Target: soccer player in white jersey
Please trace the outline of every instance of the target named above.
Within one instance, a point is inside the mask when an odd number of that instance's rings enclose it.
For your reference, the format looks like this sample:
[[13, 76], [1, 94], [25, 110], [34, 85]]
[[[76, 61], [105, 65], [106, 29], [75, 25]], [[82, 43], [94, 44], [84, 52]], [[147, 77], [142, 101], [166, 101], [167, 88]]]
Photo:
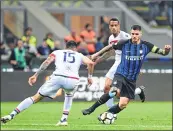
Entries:
[[[115, 71], [116, 73], [117, 68], [121, 61], [121, 55], [122, 51], [120, 50], [112, 50], [108, 52], [103, 54], [103, 55], [95, 60], [96, 63], [100, 62], [114, 55], [115, 57], [115, 61], [111, 68], [109, 70], [107, 74], [106, 75], [104, 90], [104, 93], [109, 93], [111, 87], [113, 82]], [[120, 23], [118, 19], [116, 18], [111, 18], [109, 22], [109, 28], [112, 34], [113, 35], [110, 35], [108, 42], [108, 44], [116, 44], [118, 41], [123, 40], [127, 40], [131, 38], [131, 36], [127, 33], [123, 31], [120, 30]], [[144, 86], [141, 86], [137, 88], [136, 87], [135, 94], [140, 96], [141, 101], [143, 102], [145, 101], [145, 97], [143, 89], [144, 89]], [[98, 106], [100, 105], [98, 103], [96, 106], [92, 105], [95, 107], [91, 109], [93, 110], [87, 109], [86, 109], [82, 111], [83, 115], [91, 114], [90, 113]], [[113, 97], [106, 102], [107, 107], [109, 108], [113, 106]], [[98, 52], [91, 56], [91, 59], [95, 59], [98, 53]], [[116, 96], [119, 98], [119, 95], [118, 92]]]
[[[61, 88], [65, 91], [65, 101], [68, 101], [68, 105], [66, 102], [66, 105], [63, 110], [69, 112], [70, 108], [72, 104], [72, 97], [76, 87], [79, 81], [79, 76], [78, 72], [81, 64], [85, 64], [88, 66], [92, 66], [94, 63], [88, 58], [80, 53], [76, 52], [77, 48], [77, 44], [73, 41], [69, 41], [66, 45], [66, 49], [64, 50], [57, 50], [51, 53], [47, 59], [42, 63], [39, 69], [34, 75], [30, 77], [28, 81], [29, 85], [33, 86], [33, 85], [37, 80], [38, 75], [42, 72], [54, 61], [55, 63], [56, 68], [52, 75], [51, 74], [50, 79], [43, 84], [35, 95], [27, 98], [20, 103], [10, 114], [1, 118], [1, 123], [5, 123], [11, 120], [18, 114], [29, 107], [33, 104], [38, 102], [44, 98], [44, 97], [48, 97], [54, 99], [56, 96], [57, 91]], [[56, 124], [59, 125], [68, 125], [67, 120], [68, 114], [63, 116], [63, 120], [61, 119], [62, 120]], [[68, 100], [69, 96], [71, 98], [69, 102]]]

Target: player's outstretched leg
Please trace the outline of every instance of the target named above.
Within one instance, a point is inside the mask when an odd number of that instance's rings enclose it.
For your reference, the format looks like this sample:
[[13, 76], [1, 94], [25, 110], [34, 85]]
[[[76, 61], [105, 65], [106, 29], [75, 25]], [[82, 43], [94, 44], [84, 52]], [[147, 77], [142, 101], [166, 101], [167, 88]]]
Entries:
[[109, 99], [114, 97], [115, 95], [116, 97], [117, 91], [118, 90], [113, 90], [115, 91], [111, 91], [108, 93], [106, 93], [101, 96], [98, 101], [93, 104], [90, 108], [82, 110], [83, 115], [88, 115], [92, 113], [92, 111], [93, 113], [95, 109], [101, 105], [107, 102]]
[[69, 113], [69, 112], [71, 108], [73, 99], [73, 95], [71, 94], [65, 94], [65, 97], [63, 110], [63, 114], [60, 121], [55, 125], [58, 126], [67, 126], [68, 124], [67, 120]]
[[145, 87], [144, 86], [140, 86], [135, 89], [135, 94], [139, 95], [139, 96], [141, 100], [141, 102], [144, 102], [145, 100], [145, 95], [144, 91]]
[[[112, 79], [111, 79], [108, 77], [106, 77], [104, 91], [104, 93], [109, 93], [109, 92], [111, 88], [112, 83]], [[115, 99], [111, 98], [106, 102], [107, 107], [110, 108], [114, 105], [114, 100]]]
[[37, 94], [31, 97], [29, 97], [22, 101], [10, 114], [5, 116], [1, 118], [1, 123], [6, 123], [10, 121], [18, 114], [29, 107], [33, 104], [39, 101], [43, 98], [40, 94], [37, 93]]
[[[125, 107], [126, 109], [126, 107], [128, 104], [130, 100], [129, 98], [124, 97], [120, 97], [120, 99], [119, 103], [115, 105], [106, 111], [107, 112], [109, 112], [113, 114], [117, 114], [123, 110]], [[101, 120], [100, 116], [99, 115], [98, 120]]]

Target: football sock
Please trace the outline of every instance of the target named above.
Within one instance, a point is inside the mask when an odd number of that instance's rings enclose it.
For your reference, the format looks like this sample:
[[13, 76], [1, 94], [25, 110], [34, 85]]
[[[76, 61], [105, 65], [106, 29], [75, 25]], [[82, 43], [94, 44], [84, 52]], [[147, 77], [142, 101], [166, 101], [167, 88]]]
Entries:
[[26, 109], [34, 103], [33, 99], [30, 97], [27, 98], [20, 103], [10, 114], [10, 115], [14, 115], [14, 116], [21, 112], [22, 111]]
[[62, 115], [61, 120], [62, 122], [65, 118], [67, 120], [69, 113], [70, 112], [63, 111], [63, 115]]
[[135, 90], [135, 95], [137, 95], [141, 93], [141, 90], [138, 86]]
[[108, 110], [108, 112], [110, 112], [114, 114], [116, 114], [123, 110], [124, 109], [120, 109], [119, 104], [119, 103], [115, 105]]
[[63, 121], [63, 120], [68, 118], [69, 112], [71, 108], [73, 99], [73, 95], [69, 94], [65, 94], [65, 97], [63, 110], [63, 114], [61, 118], [61, 121]]
[[105, 103], [111, 98], [108, 93], [106, 93], [102, 95], [97, 102], [96, 102], [90, 107], [91, 111], [94, 111], [96, 108]]
[[114, 103], [114, 99], [112, 98], [110, 99], [106, 102], [107, 107], [110, 108], [114, 105], [113, 101]]

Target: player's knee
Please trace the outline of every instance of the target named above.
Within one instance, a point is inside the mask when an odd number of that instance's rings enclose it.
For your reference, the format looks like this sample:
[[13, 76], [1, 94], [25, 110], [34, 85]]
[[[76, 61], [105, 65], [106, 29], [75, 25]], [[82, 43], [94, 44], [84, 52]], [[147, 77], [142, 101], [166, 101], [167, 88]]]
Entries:
[[53, 96], [55, 97], [50, 97], [53, 99], [54, 99], [58, 96]]
[[34, 102], [35, 103], [36, 103], [43, 99], [43, 95], [42, 97], [41, 95], [37, 93], [37, 95], [36, 93], [33, 97], [32, 95], [32, 98]]
[[104, 91], [104, 93], [109, 93], [110, 88], [106, 88], [105, 86]]
[[112, 82], [112, 80], [107, 78], [105, 82], [104, 93], [108, 93], [110, 90]]
[[126, 108], [128, 104], [128, 102], [121, 102], [120, 104], [119, 102], [119, 107], [122, 109]]
[[110, 90], [111, 85], [107, 84], [106, 84], [104, 89], [104, 93], [108, 93]]

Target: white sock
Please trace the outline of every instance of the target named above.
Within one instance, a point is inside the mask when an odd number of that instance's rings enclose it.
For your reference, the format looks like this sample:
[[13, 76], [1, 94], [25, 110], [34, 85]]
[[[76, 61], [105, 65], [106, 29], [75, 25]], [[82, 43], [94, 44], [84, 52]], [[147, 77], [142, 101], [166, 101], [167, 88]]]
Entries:
[[110, 108], [114, 105], [114, 99], [113, 98], [109, 99], [106, 103], [107, 107]]
[[73, 95], [69, 94], [65, 94], [65, 97], [63, 110], [63, 114], [61, 118], [62, 122], [63, 120], [68, 118], [69, 112], [71, 108], [73, 99]]
[[137, 95], [141, 93], [141, 89], [139, 87], [135, 89], [135, 95]]
[[22, 111], [26, 109], [34, 103], [33, 99], [30, 97], [27, 98], [20, 103], [10, 114], [14, 115], [14, 116], [21, 112]]

